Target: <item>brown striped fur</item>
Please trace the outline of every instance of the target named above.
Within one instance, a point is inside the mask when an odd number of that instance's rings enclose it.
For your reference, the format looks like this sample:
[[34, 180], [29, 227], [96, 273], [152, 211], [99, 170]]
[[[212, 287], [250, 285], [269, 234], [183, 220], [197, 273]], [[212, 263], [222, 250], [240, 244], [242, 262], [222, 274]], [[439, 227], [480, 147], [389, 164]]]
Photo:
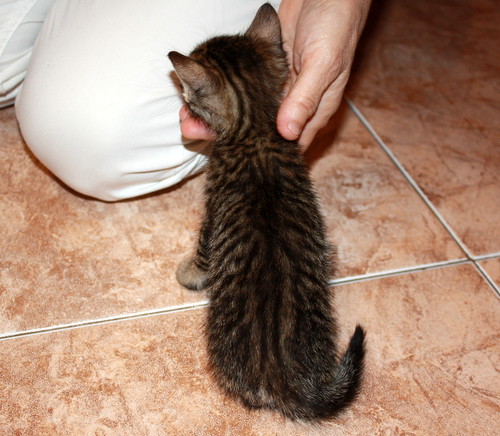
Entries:
[[330, 247], [325, 238], [325, 229], [309, 174], [297, 143], [283, 139], [276, 130], [276, 117], [288, 71], [285, 53], [282, 48], [279, 20], [273, 8], [266, 4], [258, 12], [250, 28], [242, 35], [216, 37], [200, 45], [187, 57], [175, 52], [169, 54], [183, 88], [183, 95], [191, 113], [207, 124], [218, 135], [210, 155], [207, 169], [206, 210], [196, 255], [182, 262], [177, 271], [178, 281], [191, 290], [207, 289], [210, 301], [207, 321], [208, 355], [216, 380], [226, 391], [239, 398], [249, 407], [262, 407], [274, 409], [293, 419], [316, 420], [332, 417], [354, 399], [360, 384], [364, 353], [364, 331], [358, 326], [345, 354], [339, 361], [336, 346], [336, 329], [328, 284]]

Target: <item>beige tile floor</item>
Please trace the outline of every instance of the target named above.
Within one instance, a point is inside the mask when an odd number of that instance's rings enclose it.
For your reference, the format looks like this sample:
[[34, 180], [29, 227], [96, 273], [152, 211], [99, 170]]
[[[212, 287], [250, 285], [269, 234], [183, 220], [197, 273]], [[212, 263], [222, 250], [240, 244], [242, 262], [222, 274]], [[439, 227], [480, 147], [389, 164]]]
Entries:
[[500, 13], [495, 1], [441, 1], [382, 0], [375, 2], [359, 52], [347, 94], [348, 99], [306, 155], [321, 198], [331, 240], [339, 247], [338, 269], [332, 282], [344, 345], [356, 322], [368, 330], [367, 379], [358, 401], [335, 421], [314, 427], [291, 423], [268, 411], [248, 412], [215, 388], [207, 369], [202, 330], [206, 295], [183, 290], [174, 279], [175, 264], [194, 242], [200, 218], [203, 175], [174, 188], [146, 198], [111, 204], [83, 198], [67, 190], [40, 166], [23, 144], [12, 109], [0, 110], [0, 340], [0, 434], [38, 435], [317, 435], [493, 435], [500, 416], [500, 305], [500, 225], [499, 73]]

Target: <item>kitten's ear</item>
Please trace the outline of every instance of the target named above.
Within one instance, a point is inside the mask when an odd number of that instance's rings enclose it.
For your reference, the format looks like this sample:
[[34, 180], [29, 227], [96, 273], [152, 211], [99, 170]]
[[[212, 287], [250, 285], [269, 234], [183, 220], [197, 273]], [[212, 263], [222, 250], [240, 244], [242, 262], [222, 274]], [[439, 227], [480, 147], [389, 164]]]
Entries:
[[170, 51], [168, 56], [173, 65], [177, 75], [182, 83], [188, 86], [191, 90], [196, 91], [204, 90], [207, 92], [213, 91], [216, 87], [218, 82], [217, 78], [212, 71], [206, 68], [197, 61], [189, 57], [174, 51]]
[[260, 7], [254, 19], [245, 34], [256, 39], [263, 39], [273, 44], [279, 44], [282, 42], [281, 37], [281, 27], [278, 15], [272, 6], [268, 3], [267, 3]]

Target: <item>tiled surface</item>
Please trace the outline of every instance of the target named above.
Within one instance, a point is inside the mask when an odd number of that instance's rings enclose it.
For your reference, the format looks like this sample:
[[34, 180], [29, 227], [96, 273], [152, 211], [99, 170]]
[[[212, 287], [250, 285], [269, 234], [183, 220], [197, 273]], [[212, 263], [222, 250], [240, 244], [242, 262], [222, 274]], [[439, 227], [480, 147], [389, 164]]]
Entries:
[[370, 24], [362, 44], [348, 93], [350, 97], [443, 215], [475, 256], [500, 251], [500, 227], [497, 220], [500, 215], [500, 106], [500, 58], [497, 53], [500, 42], [500, 10], [495, 0], [488, 0], [402, 1], [385, 0], [380, 2], [374, 2]]
[[[203, 301], [206, 295], [184, 291], [174, 280], [175, 264], [194, 243], [199, 222], [203, 176], [161, 194], [111, 205], [79, 197], [65, 189], [38, 165], [22, 143], [11, 108], [0, 112], [0, 337], [16, 332], [20, 335], [0, 342], [0, 434], [201, 435], [423, 435], [493, 434], [499, 414], [499, 298], [475, 264], [481, 267], [498, 288], [500, 284], [500, 227], [499, 76], [500, 10], [492, 0], [421, 1], [379, 0], [374, 5], [347, 95], [420, 187], [472, 256], [468, 263], [456, 263], [467, 257], [349, 108], [345, 104], [306, 155], [321, 198], [331, 239], [339, 248], [337, 278], [351, 283], [335, 287], [343, 344], [357, 321], [368, 329], [367, 378], [359, 400], [335, 422], [312, 428], [288, 422], [271, 412], [248, 412], [219, 392], [208, 375], [202, 330], [204, 309], [172, 312], [172, 306]], [[126, 320], [122, 318], [144, 311], [161, 311], [163, 315]], [[53, 329], [46, 334], [22, 336], [24, 331], [36, 328]], [[88, 323], [84, 328], [57, 330], [62, 323]], [[94, 319], [119, 317], [115, 323], [91, 325]], [[401, 274], [376, 280], [373, 275], [386, 274], [398, 269]], [[357, 275], [365, 275], [366, 281], [351, 281]]]
[[307, 155], [322, 203], [330, 240], [336, 245], [338, 252], [337, 278], [359, 275], [464, 257], [463, 253], [380, 148], [359, 121], [346, 106], [342, 106], [336, 117], [318, 139]]
[[335, 287], [343, 346], [358, 321], [367, 329], [367, 363], [364, 389], [355, 405], [335, 421], [315, 427], [290, 423], [270, 411], [249, 412], [219, 392], [208, 373], [202, 329], [204, 310], [197, 310], [2, 342], [0, 390], [3, 399], [0, 403], [0, 434], [18, 434], [187, 435], [372, 435], [398, 434], [491, 435], [500, 411], [499, 345], [500, 311], [496, 298], [472, 266], [464, 265]]
[[35, 162], [24, 147], [16, 128], [13, 110], [0, 111], [2, 125], [5, 130], [0, 143], [0, 233], [2, 237], [0, 244], [0, 333], [42, 327], [185, 303], [203, 299], [199, 294], [185, 291], [176, 281], [173, 272], [178, 261], [194, 240], [199, 218], [196, 202], [203, 183], [202, 177], [185, 183], [182, 187], [164, 195], [115, 204], [108, 204], [79, 197], [63, 188]]

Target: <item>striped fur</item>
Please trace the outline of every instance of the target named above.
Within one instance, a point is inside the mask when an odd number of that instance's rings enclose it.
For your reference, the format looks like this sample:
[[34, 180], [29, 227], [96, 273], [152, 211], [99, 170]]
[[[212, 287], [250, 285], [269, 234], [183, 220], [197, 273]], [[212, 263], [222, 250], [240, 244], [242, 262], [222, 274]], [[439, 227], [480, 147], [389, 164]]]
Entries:
[[274, 408], [292, 419], [313, 420], [331, 418], [354, 399], [360, 384], [364, 353], [364, 331], [358, 326], [345, 355], [339, 360], [336, 347], [336, 330], [328, 282], [331, 248], [325, 239], [325, 229], [309, 174], [297, 143], [283, 139], [276, 130], [276, 117], [288, 69], [282, 45], [278, 18], [272, 6], [263, 5], [245, 35], [216, 37], [202, 44], [187, 57], [174, 52], [169, 54], [183, 87], [183, 94], [191, 112], [217, 133], [207, 167], [206, 210], [196, 255], [181, 264], [177, 272], [178, 281], [190, 289], [207, 289], [210, 301], [207, 323], [208, 355], [216, 380], [228, 392], [239, 398], [250, 408]]

